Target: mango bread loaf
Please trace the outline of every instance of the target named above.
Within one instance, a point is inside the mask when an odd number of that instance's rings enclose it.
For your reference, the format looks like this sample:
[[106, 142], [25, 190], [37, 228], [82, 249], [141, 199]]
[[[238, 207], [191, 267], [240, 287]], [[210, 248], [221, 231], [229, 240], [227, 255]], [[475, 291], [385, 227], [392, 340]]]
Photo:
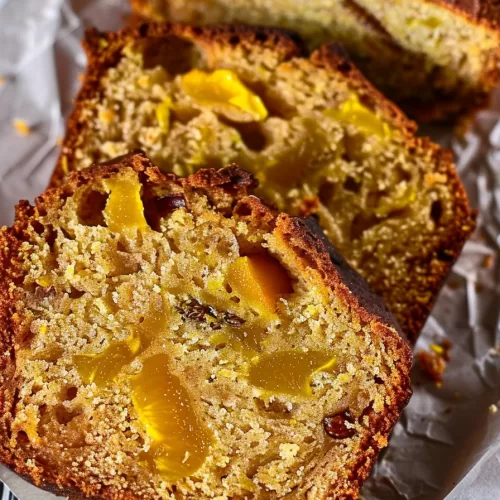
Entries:
[[164, 24], [144, 26], [115, 33], [89, 32], [85, 44], [90, 61], [85, 81], [69, 123], [62, 154], [53, 177], [54, 186], [62, 182], [67, 173], [139, 148], [144, 149], [162, 170], [186, 176], [203, 167], [219, 168], [234, 161], [254, 174], [260, 182], [257, 194], [293, 215], [317, 214], [327, 235], [352, 266], [366, 278], [374, 290], [382, 295], [408, 336], [414, 341], [429, 313], [440, 286], [474, 225], [464, 190], [456, 174], [450, 154], [423, 138], [414, 137], [415, 127], [390, 103], [384, 99], [334, 47], [325, 47], [306, 59], [292, 36], [283, 31], [236, 27], [197, 27]]
[[409, 382], [411, 352], [379, 298], [370, 293], [366, 284], [324, 240], [315, 223], [273, 212], [252, 195], [253, 177], [234, 166], [219, 170], [202, 170], [185, 180], [161, 173], [139, 152], [69, 176], [65, 185], [40, 195], [34, 207], [23, 201], [18, 207], [14, 227], [1, 230], [0, 332], [1, 364], [0, 379], [0, 460], [40, 486], [79, 491], [85, 496], [114, 499], [199, 498], [356, 498], [361, 484], [411, 393]]
[[311, 0], [306, 3], [298, 0], [132, 0], [135, 10], [144, 17], [156, 20], [169, 20], [195, 23], [234, 22], [285, 27], [297, 31], [313, 49], [325, 42], [333, 40], [341, 42], [368, 78], [411, 113], [422, 119], [438, 119], [449, 118], [466, 110], [484, 105], [489, 94], [499, 81], [500, 35], [498, 24], [500, 13], [498, 3], [491, 0], [333, 0]]

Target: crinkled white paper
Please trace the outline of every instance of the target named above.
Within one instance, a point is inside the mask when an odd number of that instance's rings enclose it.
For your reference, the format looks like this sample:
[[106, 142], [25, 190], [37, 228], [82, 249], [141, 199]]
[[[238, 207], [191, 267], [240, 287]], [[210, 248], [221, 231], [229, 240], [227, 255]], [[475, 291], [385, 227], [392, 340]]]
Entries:
[[[488, 409], [500, 400], [500, 185], [500, 88], [489, 110], [481, 112], [463, 140], [452, 139], [452, 130], [431, 130], [434, 139], [452, 148], [456, 156], [457, 168], [466, 186], [472, 205], [479, 209], [478, 230], [465, 247], [417, 344], [417, 351], [447, 336], [454, 344], [442, 387], [438, 388], [415, 368], [413, 373], [414, 395], [391, 439], [390, 447], [383, 453], [362, 493], [364, 499], [453, 500], [500, 500], [500, 410], [495, 414]], [[79, 86], [78, 75], [84, 71], [85, 57], [79, 43], [85, 25], [92, 24], [101, 29], [115, 29], [123, 25], [128, 12], [127, 0], [74, 0], [0, 0], [0, 76], [5, 80], [0, 86], [0, 224], [11, 224], [13, 217], [13, 207], [19, 199], [32, 199], [45, 188], [58, 153], [57, 141], [64, 134], [64, 119], [71, 110], [72, 100]], [[22, 500], [55, 498], [23, 481], [0, 466], [0, 476]], [[19, 135], [13, 124], [17, 119], [26, 121], [32, 132], [26, 136]]]

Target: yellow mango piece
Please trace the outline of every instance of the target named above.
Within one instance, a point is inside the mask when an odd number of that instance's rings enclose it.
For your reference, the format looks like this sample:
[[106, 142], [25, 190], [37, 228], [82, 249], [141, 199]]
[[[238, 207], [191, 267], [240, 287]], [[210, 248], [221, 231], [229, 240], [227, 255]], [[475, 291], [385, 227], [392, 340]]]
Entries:
[[119, 177], [117, 176], [104, 180], [104, 185], [110, 194], [104, 210], [104, 216], [108, 227], [111, 231], [119, 233], [133, 229], [144, 231], [149, 228], [144, 215], [144, 208], [140, 195], [141, 185], [135, 173], [133, 177], [128, 175]]
[[249, 114], [254, 121], [262, 121], [267, 117], [268, 113], [266, 108], [259, 96], [254, 93], [243, 84], [237, 75], [233, 71], [225, 69], [219, 69], [210, 73], [195, 69], [182, 76], [181, 85], [183, 90], [188, 95], [197, 103], [201, 106], [217, 108], [223, 111], [232, 108]]
[[227, 280], [232, 289], [234, 294], [238, 296], [243, 303], [247, 303], [258, 311], [264, 314], [275, 313], [277, 300], [281, 297], [293, 292], [291, 281], [284, 268], [273, 258], [267, 255], [254, 255], [241, 257], [229, 266]]
[[409, 26], [423, 26], [427, 27], [431, 29], [434, 29], [441, 25], [441, 20], [435, 16], [431, 16], [426, 18], [421, 19], [413, 18], [407, 20], [406, 23]]
[[280, 351], [262, 357], [250, 368], [249, 379], [250, 383], [255, 386], [275, 394], [286, 394], [294, 396], [310, 397], [312, 394], [310, 383], [312, 376], [318, 372], [331, 370], [335, 364], [335, 359], [329, 352], [313, 351], [306, 352], [292, 351]]
[[167, 96], [156, 108], [156, 117], [158, 122], [160, 126], [164, 132], [168, 132], [170, 125], [170, 110], [172, 106], [172, 100]]
[[133, 328], [131, 334], [125, 341], [113, 342], [102, 352], [97, 354], [85, 354], [73, 356], [73, 362], [82, 379], [85, 384], [95, 383], [98, 387], [104, 387], [113, 381], [126, 365], [130, 364], [134, 359], [148, 348], [155, 337], [166, 331], [168, 323], [167, 322], [168, 316], [162, 308], [156, 308], [152, 307], [146, 316], [143, 322]]
[[389, 125], [373, 111], [362, 104], [356, 96], [352, 95], [337, 109], [328, 109], [324, 111], [325, 115], [334, 119], [345, 125], [351, 124], [357, 128], [359, 132], [365, 135], [375, 135], [380, 139], [384, 139], [391, 136], [391, 129]]
[[98, 387], [104, 387], [108, 384], [118, 375], [125, 365], [129, 364], [134, 358], [134, 348], [137, 349], [136, 344], [132, 338], [122, 342], [114, 342], [102, 352], [98, 354], [86, 354], [78, 355], [73, 357], [73, 363], [76, 367], [84, 383], [87, 384], [95, 383]]
[[163, 354], [158, 354], [146, 360], [141, 371], [136, 375], [131, 377], [132, 402], [140, 420], [153, 443], [148, 455], [154, 462], [157, 472], [168, 479], [173, 480], [188, 476], [196, 472], [203, 463], [208, 453], [212, 438], [211, 434], [197, 415], [191, 403], [190, 395], [177, 376], [171, 374], [168, 356]]

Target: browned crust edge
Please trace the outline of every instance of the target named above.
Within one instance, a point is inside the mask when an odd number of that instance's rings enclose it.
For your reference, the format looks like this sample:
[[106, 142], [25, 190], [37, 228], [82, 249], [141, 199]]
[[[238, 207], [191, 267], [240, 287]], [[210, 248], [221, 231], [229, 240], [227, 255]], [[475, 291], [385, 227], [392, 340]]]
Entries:
[[[150, 23], [130, 26], [117, 32], [100, 32], [96, 29], [87, 29], [83, 45], [88, 59], [88, 63], [83, 84], [75, 100], [75, 106], [67, 124], [67, 130], [60, 155], [50, 181], [51, 187], [61, 184], [65, 176], [65, 169], [62, 158], [66, 158], [66, 165], [69, 172], [73, 171], [75, 162], [74, 152], [80, 135], [84, 131], [86, 123], [85, 114], [86, 100], [100, 97], [102, 76], [110, 68], [116, 65], [120, 59], [122, 50], [129, 42], [150, 38], [163, 38], [169, 36], [178, 36], [194, 42], [209, 49], [219, 45], [240, 46], [249, 50], [270, 49], [277, 52], [283, 61], [304, 53], [300, 38], [292, 32], [276, 28], [260, 28], [237, 25], [217, 25], [198, 27], [175, 23]], [[106, 45], [105, 50], [101, 50], [104, 43]]]
[[[392, 403], [383, 414], [368, 413], [371, 425], [364, 434], [361, 445], [347, 466], [350, 474], [339, 484], [322, 484], [337, 498], [357, 498], [360, 486], [368, 474], [379, 451], [385, 444], [391, 430], [411, 395], [409, 374], [412, 361], [412, 353], [407, 342], [390, 326], [396, 322], [390, 316], [382, 319], [367, 311], [350, 289], [321, 239], [310, 230], [302, 219], [283, 214], [278, 215], [254, 196], [248, 196], [255, 184], [251, 175], [235, 166], [231, 166], [220, 170], [202, 170], [186, 179], [181, 179], [172, 174], [163, 174], [152, 164], [142, 152], [134, 152], [111, 162], [70, 174], [66, 183], [61, 187], [50, 189], [37, 198], [33, 208], [26, 202], [21, 202], [16, 208], [16, 220], [11, 228], [1, 228], [0, 240], [0, 352], [10, 351], [10, 356], [1, 359], [2, 389], [0, 393], [0, 435], [4, 436], [0, 443], [0, 461], [20, 475], [37, 486], [57, 494], [69, 495], [73, 499], [87, 498], [85, 492], [92, 494], [85, 484], [74, 483], [55, 474], [36, 474], [27, 466], [22, 457], [18, 457], [4, 444], [10, 433], [11, 411], [15, 403], [15, 390], [18, 382], [14, 376], [16, 363], [13, 347], [17, 337], [17, 325], [12, 316], [16, 296], [9, 286], [10, 282], [20, 283], [23, 277], [18, 252], [28, 225], [46, 208], [71, 195], [80, 186], [90, 183], [97, 177], [103, 178], [124, 168], [133, 168], [140, 176], [142, 183], [152, 183], [156, 185], [178, 185], [185, 190], [200, 189], [218, 199], [222, 193], [249, 205], [253, 214], [275, 227], [274, 231], [288, 242], [293, 249], [300, 267], [304, 270], [312, 268], [319, 272], [324, 283], [342, 297], [350, 308], [366, 323], [370, 323], [373, 333], [381, 338], [389, 351], [400, 357], [396, 361], [398, 372], [393, 376], [389, 390]], [[132, 500], [138, 498], [131, 492], [122, 492], [106, 486], [100, 491], [98, 498], [121, 498], [125, 500]], [[322, 471], [315, 471], [311, 480], [321, 484]], [[370, 296], [369, 292], [365, 291], [365, 302]]]

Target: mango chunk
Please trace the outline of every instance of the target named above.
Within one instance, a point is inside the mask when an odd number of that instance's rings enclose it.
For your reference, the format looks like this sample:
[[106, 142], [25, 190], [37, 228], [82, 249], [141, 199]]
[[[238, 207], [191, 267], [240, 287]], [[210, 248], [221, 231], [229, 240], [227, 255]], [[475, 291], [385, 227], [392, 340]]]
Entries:
[[[266, 108], [259, 96], [254, 93], [243, 84], [237, 75], [233, 71], [225, 69], [219, 69], [209, 73], [196, 69], [194, 69], [182, 77], [181, 86], [185, 93], [191, 97], [195, 102], [201, 106], [209, 107], [224, 114], [230, 114], [229, 118], [235, 119], [238, 121], [261, 121], [267, 117], [268, 113]], [[237, 116], [234, 115], [234, 111], [243, 112], [247, 117], [243, 117], [239, 120]]]
[[285, 394], [295, 396], [309, 397], [313, 394], [310, 385], [311, 379], [314, 374], [323, 371], [329, 371], [335, 366], [335, 359], [329, 352], [313, 351], [303, 352], [290, 350], [277, 352], [262, 357], [250, 368], [249, 379], [250, 383], [272, 393]]
[[170, 112], [172, 105], [171, 99], [167, 96], [156, 108], [155, 112], [157, 120], [160, 126], [165, 133], [169, 132], [170, 122]]
[[293, 290], [290, 279], [283, 267], [276, 260], [269, 256], [257, 254], [255, 255], [241, 257], [229, 266], [227, 280], [233, 291], [240, 299], [243, 303], [247, 303], [258, 311], [266, 315], [274, 313], [278, 299], [294, 291]]
[[114, 177], [104, 181], [104, 185], [110, 194], [104, 210], [104, 216], [108, 227], [111, 231], [119, 233], [129, 231], [133, 229], [144, 231], [149, 227], [144, 216], [144, 207], [140, 195], [141, 185], [136, 175], [133, 177], [129, 175], [121, 177]]
[[334, 119], [345, 125], [350, 124], [355, 126], [359, 132], [365, 135], [374, 135], [381, 139], [389, 138], [391, 135], [391, 129], [389, 125], [373, 111], [362, 104], [356, 96], [352, 95], [337, 109], [328, 109], [324, 111], [325, 115]]
[[141, 371], [131, 378], [132, 402], [140, 420], [153, 442], [148, 455], [153, 461], [157, 472], [172, 481], [193, 474], [203, 463], [208, 453], [212, 438], [211, 434], [198, 417], [192, 405], [188, 391], [181, 383], [178, 377], [171, 373], [168, 356], [164, 354], [158, 354], [146, 360]]
[[146, 349], [150, 346], [154, 338], [158, 336], [167, 329], [167, 315], [163, 309], [155, 309], [153, 306], [142, 323], [132, 328], [130, 336], [125, 341], [112, 342], [103, 352], [96, 354], [84, 354], [73, 356], [73, 363], [84, 383], [89, 384], [95, 383], [99, 387], [104, 387], [112, 382], [119, 374], [125, 366], [129, 364]]

